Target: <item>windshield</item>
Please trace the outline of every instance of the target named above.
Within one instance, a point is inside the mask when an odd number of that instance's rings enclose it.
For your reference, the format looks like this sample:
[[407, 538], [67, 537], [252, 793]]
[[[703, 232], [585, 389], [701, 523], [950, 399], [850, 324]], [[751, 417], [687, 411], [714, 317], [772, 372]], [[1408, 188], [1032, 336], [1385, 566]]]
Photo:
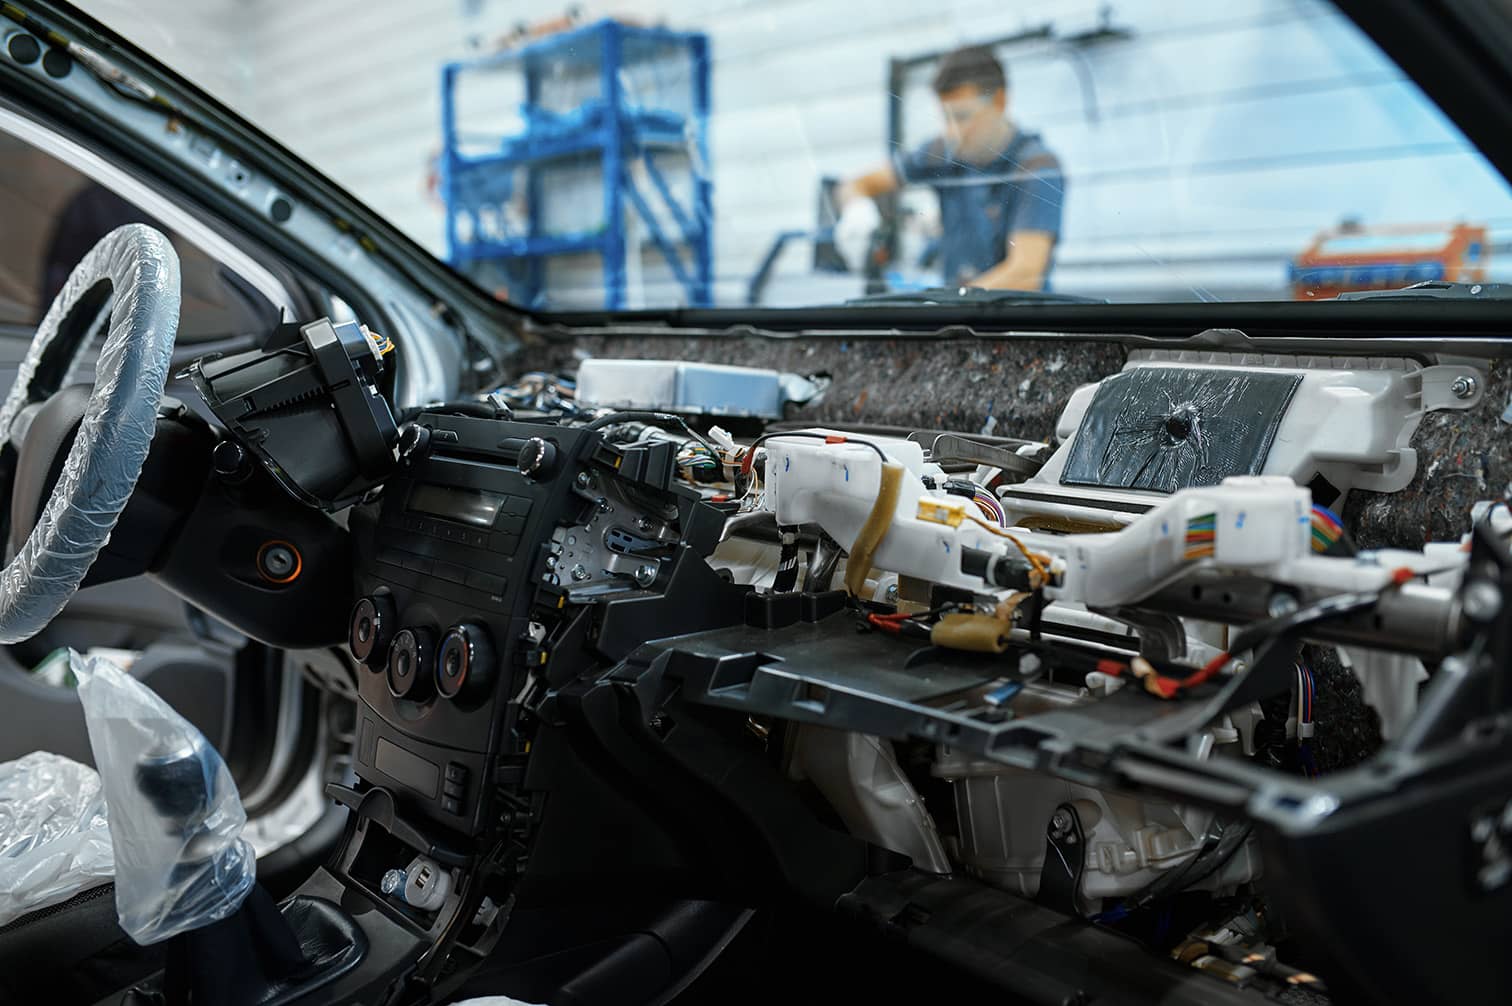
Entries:
[[616, 17], [580, 6], [550, 18], [528, 4], [475, 0], [439, 5], [419, 19], [402, 7], [259, 0], [198, 5], [112, 0], [90, 10], [282, 141], [485, 290], [526, 307], [571, 308], [838, 304], [886, 294], [888, 305], [955, 297], [968, 288], [1117, 301], [1312, 300], [1436, 279], [1475, 283], [1507, 277], [1512, 195], [1506, 183], [1420, 90], [1331, 4], [1310, 0], [881, 3], [685, 0]]

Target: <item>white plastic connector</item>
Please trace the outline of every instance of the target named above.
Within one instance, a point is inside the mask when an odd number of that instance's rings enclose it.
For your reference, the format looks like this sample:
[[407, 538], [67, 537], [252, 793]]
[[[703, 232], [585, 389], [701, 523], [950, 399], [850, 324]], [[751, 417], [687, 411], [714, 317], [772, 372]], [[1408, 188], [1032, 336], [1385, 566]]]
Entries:
[[727, 453], [734, 451], [736, 444], [732, 435], [727, 431], [717, 425], [710, 428], [706, 436], [713, 443]]

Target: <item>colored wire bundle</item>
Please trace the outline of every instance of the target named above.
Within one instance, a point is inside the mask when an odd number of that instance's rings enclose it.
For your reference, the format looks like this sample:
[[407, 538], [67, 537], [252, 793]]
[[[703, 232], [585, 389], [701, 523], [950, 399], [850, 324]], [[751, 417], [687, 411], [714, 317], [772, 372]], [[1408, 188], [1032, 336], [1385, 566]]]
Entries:
[[1207, 514], [1189, 521], [1186, 525], [1183, 558], [1188, 561], [1198, 559], [1212, 557], [1214, 553], [1216, 536], [1216, 514]]
[[1311, 521], [1311, 541], [1313, 552], [1326, 552], [1343, 537], [1344, 531], [1340, 518], [1327, 507], [1314, 504], [1312, 508]]
[[953, 604], [924, 611], [914, 612], [897, 612], [886, 614], [869, 613], [864, 620], [868, 626], [884, 633], [925, 640], [930, 638], [928, 619], [936, 617], [954, 608]]
[[1227, 665], [1231, 658], [1231, 653], [1225, 652], [1219, 654], [1201, 668], [1182, 678], [1173, 677], [1159, 673], [1147, 662], [1137, 657], [1130, 667], [1149, 693], [1165, 699], [1173, 698], [1182, 691], [1193, 689], [1214, 677]]
[[973, 500], [981, 510], [1001, 527], [1006, 526], [1007, 522], [1006, 514], [997, 499], [984, 489], [980, 487], [974, 487]]
[[587, 411], [575, 402], [575, 382], [570, 379], [544, 372], [537, 371], [525, 374], [519, 378], [515, 384], [498, 388], [491, 392], [517, 411], [529, 411], [570, 416], [581, 416]]
[[721, 460], [710, 448], [695, 442], [689, 442], [680, 449], [677, 458], [677, 465], [681, 468], [709, 470], [721, 468]]

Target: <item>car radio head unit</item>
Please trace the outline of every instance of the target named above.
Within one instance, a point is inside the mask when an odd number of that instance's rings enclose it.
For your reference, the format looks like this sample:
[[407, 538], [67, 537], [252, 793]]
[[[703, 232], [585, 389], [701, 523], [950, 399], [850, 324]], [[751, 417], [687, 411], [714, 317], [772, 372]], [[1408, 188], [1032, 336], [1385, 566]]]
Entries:
[[358, 544], [360, 595], [349, 625], [350, 650], [360, 662], [357, 773], [368, 783], [392, 787], [432, 821], [457, 831], [480, 832], [491, 822], [487, 782], [501, 765], [522, 764], [528, 746], [518, 728], [521, 692], [557, 651], [562, 629], [585, 604], [634, 595], [656, 598], [656, 581], [670, 574], [692, 528], [703, 551], [711, 550], [724, 515], [689, 489], [632, 477], [647, 468], [639, 454], [658, 445], [614, 447], [595, 429], [438, 413], [422, 413], [403, 437], [411, 447], [385, 484], [381, 499], [354, 509], [350, 523]]

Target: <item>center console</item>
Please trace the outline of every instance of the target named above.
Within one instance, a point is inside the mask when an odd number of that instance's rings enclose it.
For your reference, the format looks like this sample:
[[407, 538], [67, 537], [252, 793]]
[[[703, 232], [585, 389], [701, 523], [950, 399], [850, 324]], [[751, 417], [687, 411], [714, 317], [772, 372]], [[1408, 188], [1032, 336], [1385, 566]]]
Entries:
[[359, 666], [354, 786], [329, 789], [355, 816], [341, 855], [303, 891], [363, 900], [376, 910], [363, 927], [390, 926], [407, 938], [415, 980], [440, 984], [458, 959], [482, 960], [490, 952], [510, 914], [504, 910], [525, 868], [542, 812], [542, 794], [532, 789], [529, 773], [537, 701], [551, 684], [610, 667], [647, 638], [725, 623], [748, 591], [721, 578], [704, 561], [717, 542], [727, 509], [674, 482], [674, 446], [667, 443], [611, 444], [593, 427], [492, 419], [440, 411], [418, 415], [400, 431], [400, 460], [377, 495], [352, 509], [348, 519], [357, 561], [356, 602], [349, 617], [347, 646]]
[[544, 627], [561, 596], [542, 591], [541, 573], [551, 559], [543, 545], [559, 525], [571, 524], [597, 505], [576, 482], [592, 465], [610, 469], [621, 459], [589, 431], [443, 415], [426, 415], [418, 419], [404, 464], [385, 487], [382, 501], [353, 516], [362, 558], [358, 587], [364, 595], [352, 612], [348, 646], [361, 665], [356, 767], [363, 781], [401, 791], [412, 813], [445, 828], [476, 835], [488, 829], [494, 810], [489, 781], [522, 765], [530, 743], [518, 730], [519, 704], [510, 700], [526, 680], [526, 655], [539, 657]]
[[[504, 929], [531, 899], [518, 897], [536, 861], [537, 840], [549, 798], [560, 808], [588, 789], [563, 782], [564, 727], [553, 718], [551, 697], [569, 683], [605, 675], [648, 640], [720, 627], [741, 619], [751, 590], [717, 573], [708, 562], [736, 502], [714, 502], [678, 476], [679, 443], [641, 428], [642, 413], [527, 421], [473, 401], [394, 418], [385, 402], [389, 343], [356, 324], [281, 325], [263, 349], [195, 362], [188, 373], [229, 436], [217, 447], [209, 483], [226, 506], [205, 518], [232, 531], [248, 521], [235, 507], [274, 484], [318, 534], [286, 519], [257, 538], [283, 547], [276, 570], [258, 553], [255, 588], [280, 615], [258, 623], [259, 636], [276, 645], [319, 648], [340, 632], [356, 670], [354, 781], [327, 786], [327, 794], [351, 812], [338, 850], [286, 904], [334, 905], [358, 926], [356, 960], [320, 990], [331, 1001], [442, 1001], [499, 948]], [[703, 932], [706, 916], [726, 911], [709, 903], [688, 916], [685, 905], [667, 917]], [[581, 873], [581, 849], [551, 875]], [[656, 936], [637, 951], [659, 961], [664, 941]], [[633, 932], [642, 922], [621, 920], [617, 931]]]

